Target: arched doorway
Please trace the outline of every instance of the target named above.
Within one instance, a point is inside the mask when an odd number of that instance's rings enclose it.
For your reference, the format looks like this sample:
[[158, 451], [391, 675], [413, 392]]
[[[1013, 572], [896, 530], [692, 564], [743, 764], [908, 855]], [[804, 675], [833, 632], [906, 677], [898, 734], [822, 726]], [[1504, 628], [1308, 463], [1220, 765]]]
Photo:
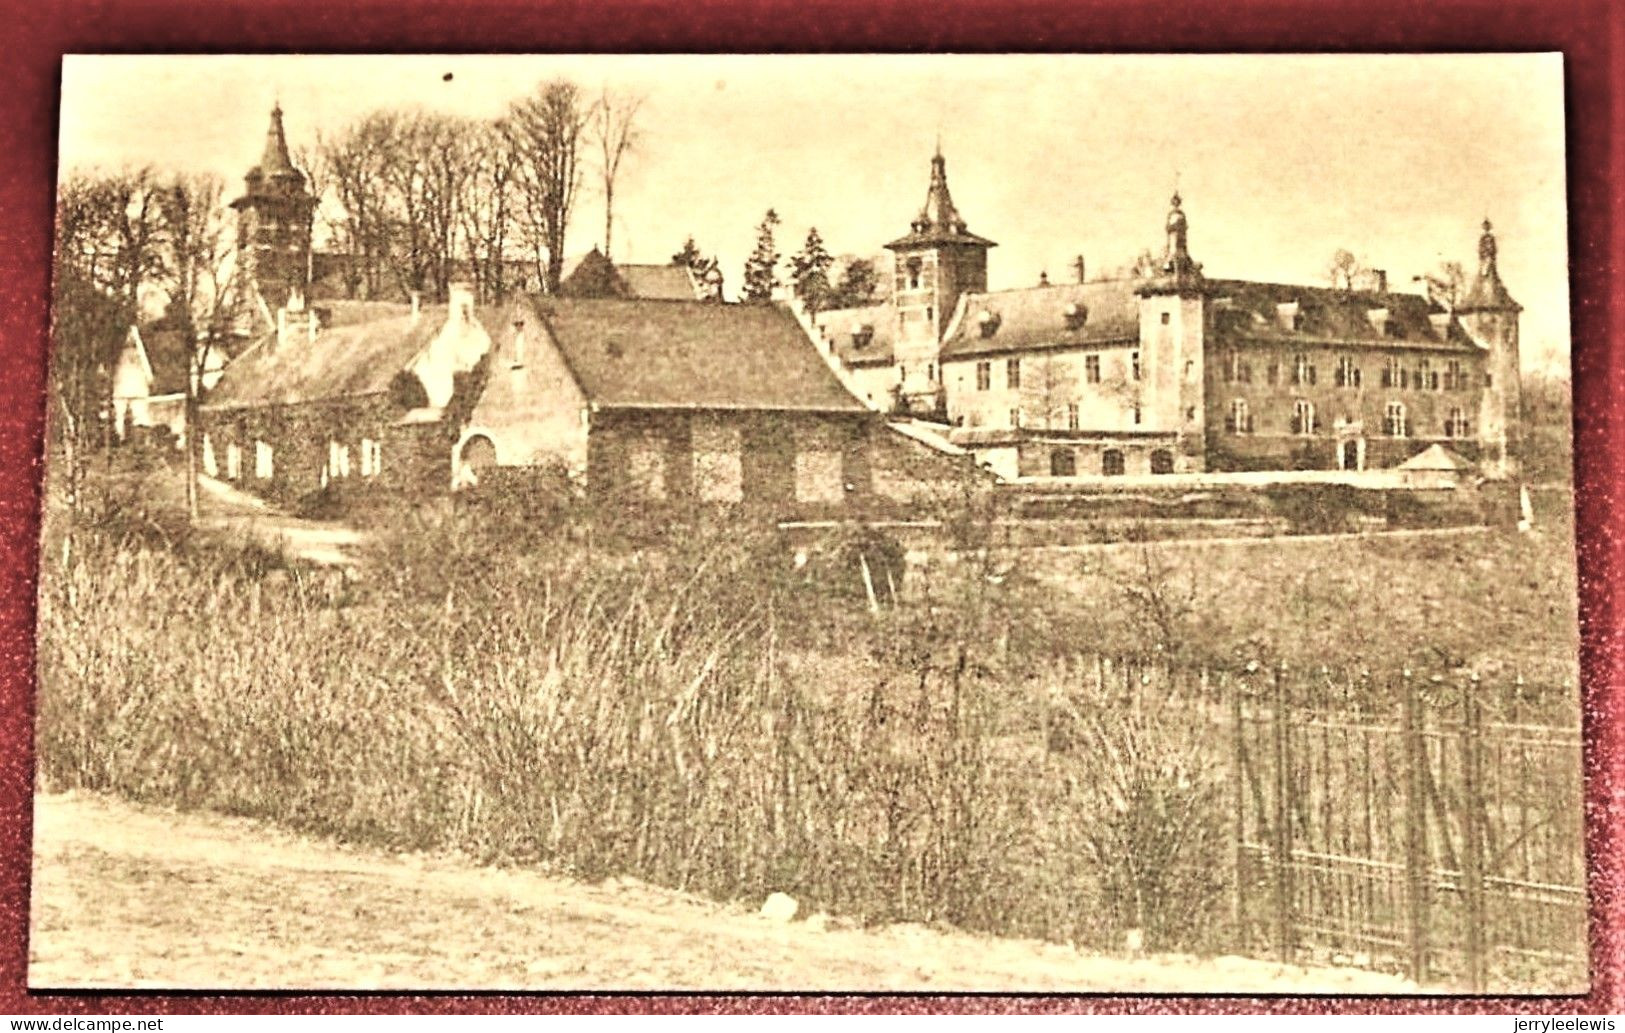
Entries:
[[1359, 470], [1363, 468], [1363, 450], [1361, 440], [1350, 438], [1341, 443], [1339, 468], [1345, 470]]
[[459, 488], [478, 484], [482, 472], [496, 464], [496, 453], [493, 440], [484, 434], [475, 434], [464, 441], [458, 452], [454, 486]]
[[1174, 470], [1174, 460], [1172, 452], [1166, 449], [1158, 449], [1151, 452], [1150, 457], [1150, 472], [1155, 475], [1172, 474]]
[[1102, 471], [1105, 476], [1122, 476], [1125, 472], [1125, 461], [1123, 451], [1116, 449], [1106, 449], [1102, 455]]
[[1050, 452], [1050, 470], [1051, 476], [1062, 477], [1076, 476], [1076, 456], [1074, 450], [1070, 448], [1056, 448]]

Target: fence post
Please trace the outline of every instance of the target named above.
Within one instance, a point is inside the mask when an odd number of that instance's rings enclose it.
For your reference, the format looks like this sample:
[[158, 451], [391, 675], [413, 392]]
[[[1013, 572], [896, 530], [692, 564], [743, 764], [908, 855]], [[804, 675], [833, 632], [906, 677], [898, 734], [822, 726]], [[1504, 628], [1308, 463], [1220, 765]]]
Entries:
[[1419, 983], [1425, 980], [1427, 974], [1428, 886], [1428, 853], [1423, 771], [1427, 758], [1418, 691], [1408, 668], [1402, 672], [1402, 745], [1404, 780], [1406, 907], [1410, 978]]
[[1484, 991], [1486, 965], [1484, 925], [1485, 916], [1483, 856], [1484, 830], [1482, 826], [1483, 806], [1482, 758], [1481, 754], [1482, 724], [1477, 694], [1479, 687], [1477, 674], [1473, 674], [1464, 687], [1461, 741], [1463, 777], [1463, 853], [1462, 862], [1463, 894], [1466, 907], [1466, 949], [1469, 983], [1473, 993]]
[[[1250, 881], [1247, 877], [1245, 850], [1245, 770], [1242, 693], [1244, 680], [1239, 675], [1232, 684], [1228, 678], [1223, 681], [1227, 689], [1232, 731], [1231, 752], [1231, 770], [1233, 817], [1232, 857], [1233, 861], [1231, 914], [1236, 947], [1245, 949], [1249, 937], [1242, 921], [1246, 913], [1245, 894]], [[1207, 670], [1203, 668], [1203, 680], [1207, 679]]]
[[1280, 958], [1283, 963], [1290, 963], [1293, 956], [1293, 895], [1291, 861], [1291, 809], [1287, 798], [1293, 782], [1289, 774], [1290, 738], [1288, 723], [1287, 692], [1284, 677], [1284, 665], [1278, 664], [1274, 667], [1273, 718], [1275, 764], [1275, 806], [1272, 853], [1274, 857], [1274, 887], [1276, 918], [1276, 935]]

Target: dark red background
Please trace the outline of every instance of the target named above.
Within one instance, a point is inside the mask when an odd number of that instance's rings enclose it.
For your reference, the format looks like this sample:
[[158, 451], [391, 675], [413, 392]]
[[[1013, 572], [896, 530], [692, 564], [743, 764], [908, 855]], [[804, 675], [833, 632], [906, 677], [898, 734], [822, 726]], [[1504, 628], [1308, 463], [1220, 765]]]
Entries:
[[[1366, 0], [1194, 2], [1190, 0], [911, 1], [883, 4], [878, 0], [692, 0], [687, 4], [608, 0], [593, 3], [435, 2], [431, 0], [145, 2], [137, 0], [2, 1], [6, 72], [0, 92], [0, 556], [0, 929], [0, 1012], [786, 1012], [1552, 1012], [1625, 1010], [1625, 933], [1620, 926], [1625, 884], [1625, 698], [1618, 596], [1622, 569], [1620, 482], [1625, 436], [1614, 402], [1625, 379], [1625, 210], [1616, 199], [1625, 183], [1625, 9], [1603, 0]], [[1580, 572], [1593, 925], [1593, 991], [1587, 999], [1389, 998], [569, 995], [126, 995], [32, 996], [25, 990], [31, 799], [34, 577], [60, 56], [69, 52], [582, 52], [605, 51], [723, 52], [740, 51], [1561, 51], [1566, 55]]]

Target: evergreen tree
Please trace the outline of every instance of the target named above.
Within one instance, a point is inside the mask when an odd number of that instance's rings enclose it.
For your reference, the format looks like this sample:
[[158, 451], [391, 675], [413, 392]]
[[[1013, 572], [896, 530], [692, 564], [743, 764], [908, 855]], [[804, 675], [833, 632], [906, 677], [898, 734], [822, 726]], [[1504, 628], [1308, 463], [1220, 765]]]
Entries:
[[742, 290], [742, 300], [753, 302], [764, 302], [770, 300], [774, 289], [780, 285], [777, 275], [777, 267], [781, 256], [776, 249], [774, 230], [781, 220], [775, 211], [770, 208], [757, 228], [757, 241], [754, 250], [745, 263]]
[[710, 261], [697, 246], [691, 234], [685, 240], [680, 250], [671, 257], [671, 264], [679, 266], [685, 266], [697, 272], [702, 271], [707, 267]]
[[847, 258], [830, 303], [830, 308], [850, 308], [868, 305], [874, 302], [878, 281], [873, 261], [863, 258]]
[[810, 313], [815, 313], [830, 306], [833, 294], [829, 277], [829, 270], [834, 260], [825, 248], [817, 228], [810, 229], [802, 250], [791, 259], [793, 289]]

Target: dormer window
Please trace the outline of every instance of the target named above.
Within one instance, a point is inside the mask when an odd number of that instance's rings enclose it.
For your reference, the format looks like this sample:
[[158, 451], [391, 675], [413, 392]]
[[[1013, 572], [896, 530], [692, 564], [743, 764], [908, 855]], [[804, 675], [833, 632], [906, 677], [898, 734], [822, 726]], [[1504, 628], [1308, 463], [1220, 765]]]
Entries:
[[1389, 336], [1390, 324], [1390, 311], [1385, 307], [1368, 309], [1366, 316], [1367, 320], [1377, 334], [1384, 337]]
[[977, 316], [977, 322], [982, 338], [991, 337], [998, 329], [1000, 322], [1000, 318], [998, 314], [984, 308]]
[[1063, 310], [1063, 317], [1066, 327], [1071, 330], [1081, 329], [1087, 321], [1088, 315], [1088, 307], [1080, 303], [1074, 302], [1065, 306]]
[[1302, 325], [1302, 315], [1300, 306], [1297, 301], [1278, 303], [1276, 307], [1277, 322], [1281, 329], [1293, 332], [1300, 330]]
[[859, 349], [867, 347], [873, 339], [874, 328], [872, 324], [855, 324], [851, 331], [851, 339], [854, 348]]

